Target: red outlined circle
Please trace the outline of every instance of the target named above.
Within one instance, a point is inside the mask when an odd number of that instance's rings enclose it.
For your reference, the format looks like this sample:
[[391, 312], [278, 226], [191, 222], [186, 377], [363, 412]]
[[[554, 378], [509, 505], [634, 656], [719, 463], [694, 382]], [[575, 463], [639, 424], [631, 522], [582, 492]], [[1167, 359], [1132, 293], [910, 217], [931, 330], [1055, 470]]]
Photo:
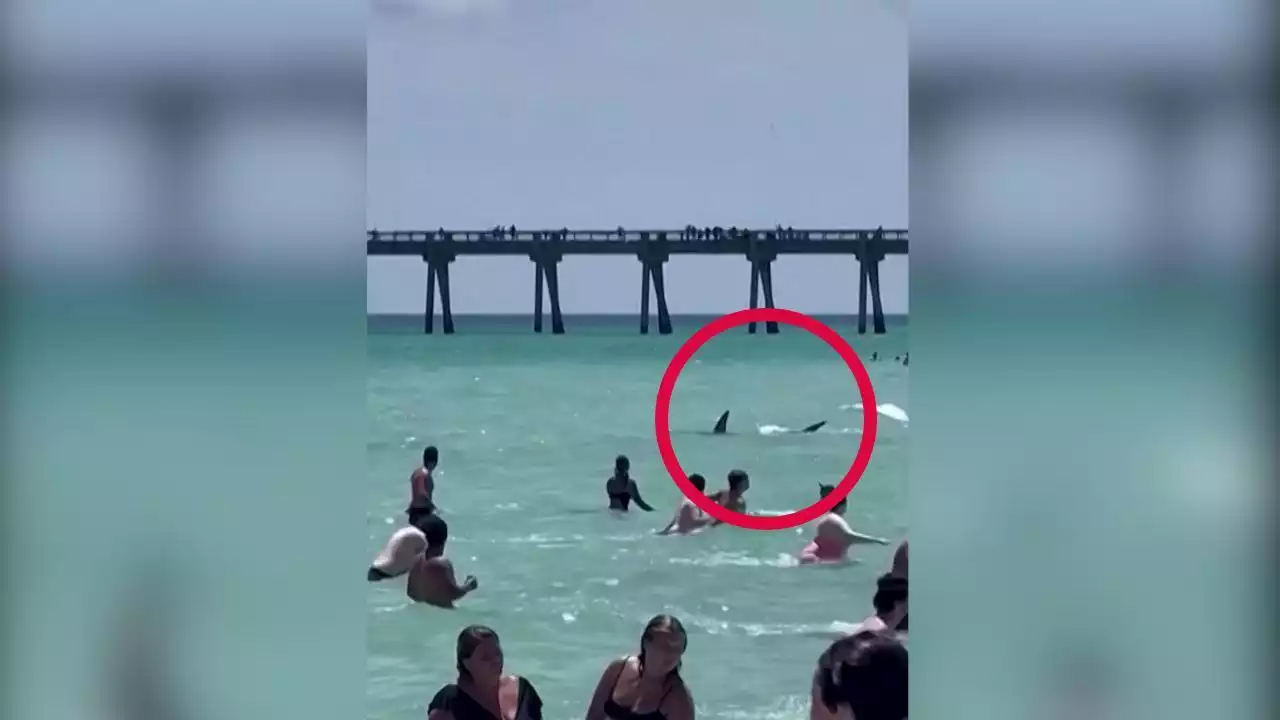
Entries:
[[[821, 517], [837, 505], [857, 484], [869, 463], [877, 434], [877, 413], [874, 391], [867, 371], [849, 344], [831, 328], [811, 316], [791, 310], [768, 308], [742, 310], [719, 317], [698, 330], [678, 349], [663, 375], [656, 398], [654, 419], [656, 439], [664, 465], [683, 494], [707, 514], [727, 524], [755, 530], [778, 530], [792, 528]], [[756, 516], [737, 512], [720, 506], [694, 487], [681, 467], [672, 444], [669, 422], [670, 404], [676, 381], [687, 363], [704, 344], [721, 333], [752, 322], [776, 322], [797, 327], [812, 333], [827, 343], [844, 361], [856, 380], [863, 407], [863, 424], [861, 441], [851, 467], [834, 491], [811, 506], [780, 516]]]

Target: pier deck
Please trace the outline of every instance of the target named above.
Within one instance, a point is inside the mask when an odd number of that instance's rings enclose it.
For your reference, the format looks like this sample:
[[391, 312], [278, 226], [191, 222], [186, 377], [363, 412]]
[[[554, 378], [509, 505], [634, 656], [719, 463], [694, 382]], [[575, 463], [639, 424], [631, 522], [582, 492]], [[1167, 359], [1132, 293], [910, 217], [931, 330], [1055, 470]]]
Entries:
[[[434, 331], [436, 284], [440, 287], [441, 315], [444, 334], [453, 334], [454, 328], [449, 287], [449, 265], [461, 256], [528, 256], [535, 264], [534, 332], [542, 332], [544, 287], [548, 296], [553, 334], [565, 333], [559, 298], [558, 265], [566, 255], [635, 255], [642, 265], [640, 309], [640, 333], [648, 334], [650, 289], [652, 283], [660, 335], [672, 333], [664, 286], [663, 267], [672, 255], [740, 255], [751, 264], [749, 308], [759, 307], [760, 291], [763, 285], [764, 307], [775, 308], [771, 269], [778, 255], [854, 255], [859, 261], [859, 333], [866, 333], [868, 290], [872, 296], [874, 332], [881, 335], [885, 330], [879, 283], [879, 264], [888, 255], [908, 255], [907, 230], [863, 229], [800, 229], [777, 227], [765, 230], [730, 228], [688, 228], [673, 230], [578, 230], [562, 229], [524, 230], [500, 226], [489, 230], [370, 230], [367, 234], [367, 257], [419, 257], [428, 265], [424, 333]], [[778, 333], [777, 323], [766, 323], [767, 334]], [[747, 332], [757, 332], [753, 322]]]

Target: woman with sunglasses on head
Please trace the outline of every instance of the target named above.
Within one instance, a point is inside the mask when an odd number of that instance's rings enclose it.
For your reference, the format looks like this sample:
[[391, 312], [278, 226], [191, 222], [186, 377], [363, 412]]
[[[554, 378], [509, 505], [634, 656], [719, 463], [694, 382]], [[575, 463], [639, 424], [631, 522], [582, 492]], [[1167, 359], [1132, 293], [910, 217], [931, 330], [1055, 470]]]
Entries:
[[640, 654], [617, 659], [606, 667], [598, 683], [586, 715], [586, 720], [694, 720], [694, 707], [692, 698], [679, 673], [682, 657], [687, 647], [687, 635], [679, 620], [669, 615], [658, 615], [648, 623], [642, 635]]
[[504, 675], [504, 659], [498, 636], [491, 628], [475, 625], [464, 629], [457, 639], [457, 682], [441, 688], [430, 702], [428, 709], [428, 720], [542, 720], [542, 701], [533, 685], [525, 678], [513, 675]]

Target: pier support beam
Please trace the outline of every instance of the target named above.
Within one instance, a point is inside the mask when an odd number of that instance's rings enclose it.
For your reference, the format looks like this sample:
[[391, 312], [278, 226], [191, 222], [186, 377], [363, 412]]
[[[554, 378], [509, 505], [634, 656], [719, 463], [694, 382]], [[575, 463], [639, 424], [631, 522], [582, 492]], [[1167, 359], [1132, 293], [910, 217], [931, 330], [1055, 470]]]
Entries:
[[873, 312], [873, 328], [875, 334], [885, 334], [886, 330], [880, 290], [880, 278], [879, 274], [880, 262], [878, 258], [870, 267], [868, 273], [872, 298]]
[[[755, 309], [759, 307], [759, 292], [762, 286], [764, 295], [764, 307], [771, 309], [775, 307], [774, 301], [772, 279], [772, 261], [777, 258], [775, 253], [763, 250], [755, 253], [756, 257], [751, 258], [750, 308]], [[777, 334], [779, 330], [778, 322], [768, 321], [766, 327], [766, 334]], [[753, 322], [748, 324], [748, 334], [755, 334], [757, 330], [757, 323]]]
[[649, 305], [650, 293], [650, 283], [651, 273], [648, 264], [642, 263], [642, 272], [640, 312], [640, 334], [645, 335], [649, 333], [650, 309]]
[[534, 332], [541, 333], [543, 329], [543, 287], [545, 282], [547, 298], [550, 304], [551, 326], [551, 334], [560, 335], [565, 333], [560, 301], [558, 278], [558, 266], [563, 256], [556, 250], [548, 248], [538, 250], [528, 256], [535, 264]]
[[858, 334], [865, 334], [867, 327], [867, 302], [869, 277], [868, 268], [866, 262], [859, 258], [859, 276], [858, 315]]
[[432, 334], [434, 330], [434, 301], [437, 282], [438, 282], [441, 305], [442, 327], [444, 335], [454, 334], [455, 330], [451, 308], [451, 300], [449, 276], [449, 266], [457, 257], [448, 249], [427, 254], [423, 258], [428, 270], [424, 325], [424, 334]]
[[542, 264], [535, 261], [535, 288], [534, 311], [534, 320], [533, 325], [535, 333], [541, 333], [543, 330], [543, 312], [544, 280], [544, 272]]
[[429, 263], [427, 265], [427, 283], [425, 303], [424, 334], [433, 334], [434, 316], [434, 308], [436, 277], [436, 265]]
[[658, 330], [660, 335], [669, 335], [673, 331], [665, 294], [664, 271], [665, 262], [655, 262], [647, 264], [651, 275], [657, 308]]
[[641, 233], [640, 246], [637, 256], [642, 266], [640, 321], [640, 334], [649, 334], [649, 296], [651, 283], [657, 307], [658, 333], [664, 335], [670, 335], [673, 330], [665, 292], [664, 267], [669, 258], [666, 233], [660, 233], [652, 237], [648, 233]]
[[869, 288], [872, 295], [874, 334], [885, 334], [885, 326], [879, 282], [879, 266], [886, 255], [883, 243], [884, 235], [883, 228], [879, 228], [869, 237], [862, 235], [861, 246], [855, 254], [859, 264], [858, 334], [866, 334], [867, 318], [867, 297]]
[[650, 287], [652, 282], [653, 292], [657, 307], [658, 333], [664, 335], [672, 334], [672, 325], [665, 294], [664, 271], [665, 260], [655, 260], [645, 261], [642, 257], [642, 278], [640, 320], [640, 334], [649, 334], [650, 307], [649, 303]]
[[557, 255], [552, 262], [543, 263], [550, 305], [552, 334], [562, 336], [565, 332], [561, 308], [558, 281], [558, 266], [561, 258]]

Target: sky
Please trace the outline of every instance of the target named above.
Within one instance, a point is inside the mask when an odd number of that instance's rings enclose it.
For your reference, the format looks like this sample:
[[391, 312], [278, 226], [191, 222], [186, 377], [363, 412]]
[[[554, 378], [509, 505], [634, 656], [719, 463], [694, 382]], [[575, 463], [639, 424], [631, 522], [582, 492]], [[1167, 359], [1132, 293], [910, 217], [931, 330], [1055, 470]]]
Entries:
[[[521, 228], [673, 228], [699, 226], [906, 228], [908, 217], [908, 32], [906, 4], [900, 0], [612, 0], [372, 0], [368, 49], [367, 226], [379, 229], [481, 229], [512, 224]], [[850, 256], [781, 257], [774, 265], [775, 304], [809, 313], [852, 313], [857, 307], [857, 262]], [[746, 307], [750, 275], [746, 258], [679, 256], [665, 266], [668, 302], [673, 313], [723, 313]], [[532, 310], [534, 272], [528, 258], [462, 258], [450, 267], [454, 313], [526, 313]], [[634, 257], [571, 257], [560, 265], [562, 307], [566, 313], [638, 313], [641, 266]], [[426, 266], [415, 258], [371, 258], [368, 262], [368, 312], [422, 313]], [[908, 308], [907, 259], [889, 258], [880, 266], [885, 312], [906, 313]]]

